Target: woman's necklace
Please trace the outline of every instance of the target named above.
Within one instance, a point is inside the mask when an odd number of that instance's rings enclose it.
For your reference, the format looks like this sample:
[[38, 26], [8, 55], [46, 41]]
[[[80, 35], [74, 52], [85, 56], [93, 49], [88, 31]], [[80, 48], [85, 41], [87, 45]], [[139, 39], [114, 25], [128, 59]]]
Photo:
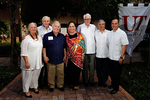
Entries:
[[30, 35], [33, 39], [33, 40], [37, 40], [37, 36], [36, 34], [36, 39], [34, 39], [32, 35], [30, 33]]

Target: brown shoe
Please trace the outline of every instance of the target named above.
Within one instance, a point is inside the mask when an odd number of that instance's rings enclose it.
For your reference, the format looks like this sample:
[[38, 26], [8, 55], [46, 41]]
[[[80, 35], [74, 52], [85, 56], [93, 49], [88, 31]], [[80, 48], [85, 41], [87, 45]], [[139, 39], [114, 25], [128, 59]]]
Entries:
[[74, 86], [73, 90], [78, 90], [79, 88], [79, 86]]

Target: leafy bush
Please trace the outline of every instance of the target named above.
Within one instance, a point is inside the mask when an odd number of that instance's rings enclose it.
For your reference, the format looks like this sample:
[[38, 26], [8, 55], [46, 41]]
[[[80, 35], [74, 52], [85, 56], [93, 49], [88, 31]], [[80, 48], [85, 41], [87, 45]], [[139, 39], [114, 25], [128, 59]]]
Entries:
[[[0, 20], [0, 40], [2, 39], [5, 39], [10, 36], [9, 27], [8, 27], [8, 23], [3, 20]], [[0, 41], [0, 42], [2, 42]], [[6, 37], [5, 37], [6, 36]]]
[[142, 62], [138, 63], [139, 62], [135, 63], [127, 64], [124, 65], [123, 70], [121, 77], [121, 86], [130, 94], [137, 100], [149, 100], [150, 96], [150, 72], [147, 68], [145, 63], [140, 63]]
[[0, 65], [0, 72], [1, 70], [0, 75], [0, 82], [1, 80], [0, 85], [0, 91], [8, 84], [18, 75], [21, 71], [19, 67], [5, 67], [7, 66], [3, 67], [5, 66], [1, 67]]
[[[11, 54], [11, 43], [10, 42], [6, 42], [4, 43], [0, 43], [0, 57], [9, 57]], [[17, 48], [15, 48], [17, 53], [18, 53], [19, 56], [20, 54], [20, 42], [17, 43]]]

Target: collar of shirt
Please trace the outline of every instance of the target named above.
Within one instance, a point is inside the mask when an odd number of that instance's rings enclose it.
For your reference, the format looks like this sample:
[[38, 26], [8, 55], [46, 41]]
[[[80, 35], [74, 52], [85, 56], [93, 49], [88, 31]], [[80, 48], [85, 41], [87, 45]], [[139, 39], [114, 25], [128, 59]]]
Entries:
[[106, 28], [103, 32], [103, 33], [99, 30], [98, 31], [102, 34], [107, 33], [106, 32]]
[[117, 33], [121, 30], [120, 29], [119, 27], [116, 31], [117, 32], [113, 32], [113, 29], [112, 31], [113, 33]]
[[60, 36], [60, 34], [59, 32], [57, 36], [55, 36], [55, 35], [52, 30], [52, 34], [55, 38], [56, 37]]
[[[51, 26], [49, 24], [49, 27], [47, 31], [50, 30], [51, 30]], [[42, 23], [42, 27], [46, 30], [46, 29]]]
[[[84, 22], [83, 25], [85, 27], [87, 27]], [[91, 27], [91, 24], [89, 24], [89, 27]]]

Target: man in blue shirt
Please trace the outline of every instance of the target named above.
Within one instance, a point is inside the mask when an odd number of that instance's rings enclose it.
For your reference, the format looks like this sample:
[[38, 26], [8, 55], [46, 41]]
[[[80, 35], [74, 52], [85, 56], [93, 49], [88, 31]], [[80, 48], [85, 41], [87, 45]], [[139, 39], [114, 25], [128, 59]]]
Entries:
[[64, 91], [63, 84], [64, 86], [64, 62], [66, 59], [66, 40], [64, 35], [60, 33], [59, 34], [60, 27], [60, 23], [57, 21], [56, 21], [52, 24], [53, 30], [53, 31], [48, 33], [44, 35], [43, 40], [43, 54], [44, 60], [47, 64], [48, 76], [48, 81], [49, 91], [52, 92], [54, 91], [55, 85], [55, 72], [57, 72], [57, 79], [56, 83], [58, 88], [60, 91]]

